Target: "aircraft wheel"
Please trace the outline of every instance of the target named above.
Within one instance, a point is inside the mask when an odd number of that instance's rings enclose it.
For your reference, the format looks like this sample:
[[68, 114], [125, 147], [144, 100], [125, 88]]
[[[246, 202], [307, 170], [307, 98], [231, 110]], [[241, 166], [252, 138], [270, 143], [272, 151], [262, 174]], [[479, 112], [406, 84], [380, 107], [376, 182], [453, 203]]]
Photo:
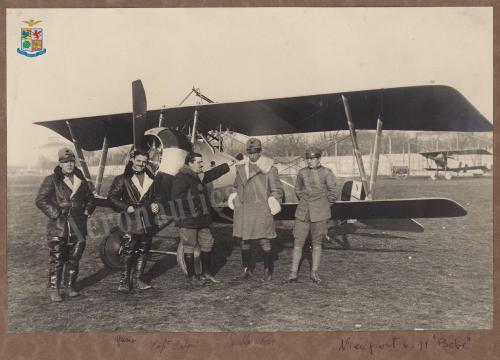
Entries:
[[444, 174], [446, 175], [444, 176], [446, 180], [451, 180], [452, 178], [452, 174], [448, 172]]
[[124, 265], [121, 260], [120, 251], [122, 244], [122, 232], [117, 228], [113, 228], [110, 234], [105, 237], [102, 241], [100, 245], [100, 256], [101, 260], [106, 267], [110, 269], [118, 270], [123, 269]]
[[430, 179], [434, 181], [434, 180], [438, 179], [437, 178], [435, 174], [431, 174], [433, 175], [430, 175]]

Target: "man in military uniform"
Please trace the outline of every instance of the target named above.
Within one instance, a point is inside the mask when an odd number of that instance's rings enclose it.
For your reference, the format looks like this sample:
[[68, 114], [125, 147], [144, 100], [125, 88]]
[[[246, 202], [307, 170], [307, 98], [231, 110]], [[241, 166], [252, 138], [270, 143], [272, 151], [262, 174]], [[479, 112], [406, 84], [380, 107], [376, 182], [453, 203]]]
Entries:
[[236, 175], [234, 185], [235, 191], [228, 198], [228, 206], [234, 210], [233, 222], [233, 236], [241, 239], [242, 260], [244, 273], [243, 278], [250, 278], [256, 265], [251, 251], [250, 241], [255, 241], [259, 243], [264, 253], [264, 280], [271, 280], [274, 269], [271, 244], [271, 239], [277, 238], [273, 215], [277, 214], [281, 209], [280, 203], [284, 194], [277, 170], [273, 165], [273, 160], [262, 155], [262, 146], [261, 141], [255, 138], [250, 138], [246, 144], [246, 155], [241, 164], [236, 166]]
[[216, 166], [203, 173], [203, 162], [202, 155], [194, 152], [187, 156], [184, 166], [174, 178], [172, 185], [171, 196], [172, 200], [176, 205], [176, 224], [179, 230], [189, 282], [194, 285], [199, 285], [199, 279], [195, 276], [194, 253], [195, 246], [201, 249], [200, 257], [202, 267], [201, 280], [205, 282], [220, 283], [214, 276], [212, 266], [212, 252], [214, 240], [209, 227], [212, 223], [211, 206], [207, 185], [228, 172], [234, 161]]
[[[148, 252], [150, 248], [155, 225], [154, 216], [159, 210], [159, 205], [155, 202], [154, 175], [146, 166], [149, 159], [148, 153], [142, 150], [134, 150], [131, 154], [130, 161], [127, 165], [123, 174], [116, 177], [109, 190], [107, 199], [113, 209], [120, 213], [120, 226], [124, 232], [124, 245], [121, 254], [124, 258], [125, 268], [121, 275], [118, 291], [126, 293], [130, 291], [134, 282], [137, 289], [142, 290], [150, 289], [151, 285], [145, 282], [142, 278], [146, 265]], [[136, 270], [133, 277], [132, 270]]]
[[296, 282], [299, 265], [302, 255], [302, 250], [306, 239], [310, 231], [312, 240], [312, 267], [310, 277], [315, 284], [321, 282], [318, 272], [322, 249], [322, 241], [328, 233], [328, 221], [331, 217], [331, 206], [336, 200], [336, 181], [333, 172], [320, 164], [321, 158], [321, 151], [316, 148], [310, 148], [306, 152], [307, 167], [300, 170], [297, 176], [295, 186], [295, 191], [299, 201], [295, 214], [294, 239], [293, 257], [290, 275], [288, 279], [289, 282]]
[[61, 292], [63, 282], [67, 287], [67, 296], [72, 297], [78, 296], [75, 286], [79, 270], [79, 263], [86, 245], [87, 225], [87, 219], [95, 209], [94, 197], [84, 176], [80, 170], [75, 167], [75, 156], [72, 150], [68, 148], [61, 148], [58, 153], [59, 164], [55, 168], [53, 174], [46, 177], [41, 185], [35, 201], [36, 205], [49, 219], [47, 225], [47, 241], [49, 248], [50, 261], [49, 266], [49, 285], [51, 301], [58, 302], [63, 300]]

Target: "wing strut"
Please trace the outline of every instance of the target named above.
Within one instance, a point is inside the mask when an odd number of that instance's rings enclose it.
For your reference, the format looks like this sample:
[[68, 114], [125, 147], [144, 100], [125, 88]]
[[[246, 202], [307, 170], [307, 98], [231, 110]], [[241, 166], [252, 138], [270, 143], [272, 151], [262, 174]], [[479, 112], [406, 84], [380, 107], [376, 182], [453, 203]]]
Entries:
[[219, 127], [218, 142], [218, 148], [219, 152], [222, 152], [222, 125], [223, 124], [219, 123]]
[[99, 165], [98, 174], [96, 180], [96, 194], [99, 195], [102, 183], [103, 176], [106, 164], [108, 149], [108, 136], [107, 131], [105, 136], [104, 136], [102, 149], [101, 156], [99, 161]]
[[357, 140], [356, 131], [352, 119], [347, 97], [342, 94], [342, 99], [349, 129], [354, 150], [355, 157], [357, 162], [361, 180], [365, 189], [367, 190], [369, 189], [366, 175], [360, 150], [358, 144]]
[[83, 173], [85, 177], [92, 189], [93, 191], [94, 186], [92, 182], [89, 170], [82, 150], [80, 146], [76, 137], [76, 135], [69, 121], [66, 121], [67, 126], [71, 136], [73, 145], [74, 145], [78, 158], [80, 164], [82, 168]]
[[191, 143], [195, 145], [197, 132], [198, 116], [198, 111], [199, 110], [195, 109], [193, 123], [193, 127], [191, 137]]
[[210, 99], [201, 93], [200, 89], [193, 87], [192, 91], [201, 99], [207, 102], [208, 103], [214, 103], [214, 101]]
[[374, 146], [373, 151], [373, 160], [371, 165], [370, 186], [368, 193], [368, 197], [371, 198], [373, 197], [375, 185], [377, 179], [379, 160], [380, 151], [380, 147], [382, 135], [382, 131], [383, 123], [379, 116], [377, 122], [377, 126]]
[[166, 115], [165, 113], [166, 107], [164, 106], [163, 105], [160, 111], [159, 120], [159, 121], [158, 127], [167, 127], [166, 119]]

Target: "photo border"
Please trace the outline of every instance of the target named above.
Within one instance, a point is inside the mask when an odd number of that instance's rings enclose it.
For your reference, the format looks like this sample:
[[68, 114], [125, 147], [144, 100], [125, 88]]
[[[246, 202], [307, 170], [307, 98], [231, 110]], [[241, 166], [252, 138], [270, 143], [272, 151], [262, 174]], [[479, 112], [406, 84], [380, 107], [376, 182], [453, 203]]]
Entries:
[[[0, 359], [118, 359], [122, 360], [135, 359], [269, 359], [403, 359], [500, 359], [499, 295], [500, 249], [495, 243], [499, 238], [499, 228], [494, 224], [499, 223], [500, 200], [498, 196], [500, 182], [497, 170], [493, 175], [493, 233], [494, 237], [493, 288], [493, 330], [437, 331], [377, 331], [267, 332], [210, 333], [206, 332], [104, 332], [64, 333], [51, 332], [7, 333], [7, 221], [6, 188], [7, 184], [6, 81], [6, 53], [4, 53], [0, 75], [4, 86], [0, 95], [2, 108], [0, 122], [1, 139], [0, 144], [3, 162], [1, 169], [0, 191], [3, 201], [0, 211], [1, 226], [0, 253]], [[493, 95], [497, 94], [499, 84], [498, 69], [499, 43], [498, 36], [499, 7], [496, 1], [429, 1], [425, 0], [403, 1], [356, 1], [352, 0], [336, 1], [315, 0], [307, 1], [203, 1], [199, 0], [189, 1], [174, 0], [170, 1], [145, 0], [141, 1], [88, 1], [6, 0], [2, 6], [4, 16], [1, 20], [2, 28], [6, 29], [6, 8], [101, 8], [105, 7], [122, 8], [143, 7], [293, 7], [416, 6], [493, 6], [494, 72]], [[341, 343], [347, 339], [359, 345], [358, 349], [342, 350]], [[494, 98], [494, 124], [499, 122], [498, 113], [500, 98]], [[494, 155], [499, 151], [498, 129], [494, 128]], [[16, 49], [6, 49], [6, 31], [0, 33], [0, 38], [4, 52]], [[402, 345], [391, 347], [396, 337], [398, 344], [406, 343], [417, 347], [405, 349]], [[494, 169], [500, 168], [500, 158], [493, 157]], [[431, 345], [425, 350], [419, 350], [418, 346], [426, 341]], [[360, 347], [374, 345], [373, 354]], [[462, 341], [467, 345], [463, 348], [458, 347]], [[376, 346], [386, 344], [383, 349]]]

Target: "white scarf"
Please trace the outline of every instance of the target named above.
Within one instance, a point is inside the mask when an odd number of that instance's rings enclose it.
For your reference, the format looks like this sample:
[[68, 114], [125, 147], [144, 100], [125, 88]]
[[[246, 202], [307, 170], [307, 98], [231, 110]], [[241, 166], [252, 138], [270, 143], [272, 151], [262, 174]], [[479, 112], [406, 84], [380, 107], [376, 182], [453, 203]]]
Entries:
[[142, 199], [145, 194], [146, 194], [153, 182], [153, 178], [152, 180], [148, 175], [144, 173], [144, 180], [142, 185], [141, 187], [140, 182], [137, 176], [135, 175], [132, 176], [132, 181], [135, 186], [136, 186], [140, 193], [140, 199]]
[[70, 198], [73, 198], [81, 184], [82, 181], [75, 175], [73, 173], [73, 182], [67, 177], [65, 176], [63, 180], [64, 182], [72, 191]]
[[[267, 174], [270, 170], [274, 163], [273, 159], [263, 156], [261, 156], [257, 161], [253, 163], [251, 163], [257, 166], [264, 174]], [[248, 180], [249, 177], [249, 170], [250, 160], [248, 156], [244, 156], [244, 157], [245, 172]]]

